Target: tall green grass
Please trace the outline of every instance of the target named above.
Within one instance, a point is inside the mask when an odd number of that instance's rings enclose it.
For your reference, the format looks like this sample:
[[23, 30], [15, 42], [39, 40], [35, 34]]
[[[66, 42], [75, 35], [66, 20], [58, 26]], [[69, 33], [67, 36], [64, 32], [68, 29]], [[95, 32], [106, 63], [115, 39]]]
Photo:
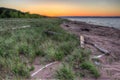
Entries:
[[[40, 58], [45, 60], [39, 60], [44, 62], [41, 63], [46, 63], [53, 61], [59, 61], [67, 63], [71, 66], [71, 69], [67, 69], [65, 66], [58, 71], [57, 74], [58, 72], [57, 78], [62, 79], [67, 79], [74, 80], [76, 74], [73, 74], [73, 71], [76, 71], [77, 68], [78, 73], [81, 75], [82, 68], [88, 70], [94, 75], [97, 73], [97, 69], [92, 66], [94, 64], [90, 63], [90, 65], [85, 63], [87, 61], [89, 61], [90, 52], [87, 50], [83, 50], [78, 48], [79, 44], [79, 41], [75, 35], [71, 34], [68, 33], [61, 28], [60, 25], [64, 20], [56, 18], [43, 18], [39, 19], [0, 19], [0, 29], [4, 30], [0, 32], [0, 74], [0, 79], [10, 79], [19, 78], [21, 79], [30, 77], [30, 71], [34, 69], [33, 64], [35, 58], [38, 57], [42, 57]], [[22, 27], [27, 25], [29, 25], [32, 27], [21, 29], [12, 30], [12, 28]], [[58, 34], [50, 35], [46, 34], [45, 31], [52, 31], [57, 33]], [[86, 65], [92, 67], [90, 68], [86, 68]]]
[[[31, 68], [33, 68], [32, 64], [35, 58], [36, 57], [40, 56], [45, 58], [45, 62], [47, 62], [59, 60], [59, 61], [63, 60], [65, 56], [69, 54], [77, 45], [78, 40], [77, 40], [75, 36], [65, 32], [60, 26], [60, 25], [62, 22], [62, 20], [57, 18], [43, 18], [39, 19], [0, 19], [0, 29], [4, 30], [2, 31], [0, 31], [0, 68], [0, 73], [5, 72], [10, 72], [8, 73], [4, 73], [1, 76], [3, 79], [11, 77], [21, 77], [25, 78], [29, 77], [29, 74], [31, 70], [29, 66], [31, 65]], [[52, 31], [58, 33], [57, 35], [48, 35], [43, 31], [47, 31], [46, 30]], [[24, 26], [26, 26], [29, 25], [32, 27], [22, 29], [18, 29], [12, 30], [12, 28], [17, 28]], [[13, 75], [10, 75], [11, 74]]]
[[[75, 74], [73, 74], [72, 73], [72, 77], [74, 75], [73, 80], [74, 80], [77, 79], [81, 79], [83, 77], [89, 77], [87, 78], [92, 77], [97, 78], [101, 75], [100, 74], [97, 69], [95, 65], [91, 62], [90, 58], [90, 54], [91, 54], [90, 50], [83, 49], [77, 48], [76, 48], [70, 53], [72, 54], [70, 54], [66, 57], [64, 63], [65, 61], [65, 65], [66, 63], [68, 67], [69, 65], [72, 69], [72, 72], [73, 70]], [[57, 77], [58, 75], [58, 79], [59, 77], [63, 79], [66, 78], [67, 80], [66, 76], [68, 75], [68, 77], [71, 78], [70, 80], [71, 80], [73, 79], [71, 77], [69, 77], [69, 75], [70, 74], [62, 73], [59, 69], [58, 73]], [[64, 67], [61, 68], [66, 69]], [[61, 76], [62, 74], [62, 78]]]
[[60, 70], [59, 68], [59, 72], [58, 70], [56, 75], [57, 79], [62, 80], [74, 80], [75, 76], [72, 70], [69, 66], [63, 65], [63, 66]]

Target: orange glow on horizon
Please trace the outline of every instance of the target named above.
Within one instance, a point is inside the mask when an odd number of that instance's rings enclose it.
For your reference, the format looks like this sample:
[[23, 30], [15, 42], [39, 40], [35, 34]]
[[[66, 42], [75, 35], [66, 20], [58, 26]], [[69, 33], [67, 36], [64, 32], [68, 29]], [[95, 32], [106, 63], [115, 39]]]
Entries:
[[72, 6], [72, 7], [69, 5], [70, 6], [66, 5], [68, 6], [64, 5], [61, 5], [63, 6], [59, 5], [55, 4], [57, 5], [48, 5], [50, 6], [46, 5], [36, 6], [30, 6], [29, 8], [25, 8], [19, 9], [26, 12], [27, 11], [33, 14], [35, 14], [33, 13], [42, 15], [51, 16], [120, 16], [120, 10], [114, 8], [110, 8], [108, 7], [103, 9], [102, 7], [98, 7], [100, 8], [98, 9], [95, 7], [88, 7], [90, 6], [85, 7], [81, 5], [80, 7], [76, 7]]
[[[114, 1], [119, 1], [117, 0], [111, 0], [112, 2], [111, 2], [108, 0], [99, 0], [97, 1], [93, 0], [78, 0], [80, 1], [74, 0], [76, 1], [71, 0], [67, 2], [55, 0], [54, 1], [52, 0], [51, 1], [45, 0], [47, 1], [43, 0], [44, 1], [40, 0], [35, 0], [38, 2], [34, 3], [36, 2], [32, 0], [26, 0], [26, 3], [25, 0], [20, 0], [22, 1], [16, 0], [15, 1], [17, 2], [15, 3], [14, 3], [9, 0], [6, 0], [9, 2], [4, 3], [4, 0], [3, 0], [3, 4], [0, 0], [0, 5], [6, 7], [15, 9], [26, 12], [29, 12], [33, 14], [37, 14], [49, 16], [120, 16], [120, 8], [119, 10], [120, 4], [119, 6], [118, 2], [114, 2]], [[31, 1], [31, 3], [28, 2]], [[98, 4], [98, 1], [100, 2]], [[115, 3], [113, 5], [113, 2]], [[106, 1], [108, 2], [103, 2]], [[92, 2], [89, 2], [90, 1]]]
[[73, 11], [64, 12], [56, 11], [57, 10], [53, 11], [42, 12], [38, 11], [31, 11], [30, 13], [34, 14], [34, 13], [42, 15], [51, 16], [55, 17], [56, 16], [120, 16], [120, 12], [118, 13], [113, 13], [111, 12], [112, 13], [103, 12], [105, 13], [101, 12], [102, 13], [98, 12], [94, 11], [95, 12], [89, 12], [85, 11], [81, 12], [82, 11], [77, 12]]

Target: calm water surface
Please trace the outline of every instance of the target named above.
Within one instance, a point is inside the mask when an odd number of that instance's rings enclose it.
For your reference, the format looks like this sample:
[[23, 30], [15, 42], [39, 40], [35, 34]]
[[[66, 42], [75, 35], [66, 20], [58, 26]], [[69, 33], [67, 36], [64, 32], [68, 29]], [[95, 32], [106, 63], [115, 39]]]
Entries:
[[100, 25], [105, 26], [114, 27], [120, 29], [120, 18], [66, 18], [73, 21], [81, 21], [86, 22], [92, 24]]

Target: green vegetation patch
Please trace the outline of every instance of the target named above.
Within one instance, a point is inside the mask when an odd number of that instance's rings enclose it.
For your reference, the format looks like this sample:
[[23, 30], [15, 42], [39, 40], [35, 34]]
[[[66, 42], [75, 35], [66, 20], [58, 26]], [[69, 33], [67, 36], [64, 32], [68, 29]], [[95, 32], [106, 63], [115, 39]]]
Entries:
[[[41, 18], [39, 19], [0, 19], [0, 65], [0, 73], [2, 73], [0, 76], [1, 79], [5, 79], [24, 78], [29, 78], [30, 76], [30, 71], [34, 70], [34, 65], [32, 64], [34, 61], [36, 57], [40, 57], [40, 62], [44, 64], [45, 63], [47, 63], [55, 61], [60, 61], [65, 63], [65, 66], [61, 67], [61, 69], [57, 71], [57, 78], [61, 79], [62, 80], [67, 80], [65, 79], [74, 80], [78, 75], [76, 74], [82, 75], [84, 76], [87, 72], [81, 72], [87, 70], [89, 74], [89, 72], [96, 77], [100, 76], [99, 75], [96, 68], [94, 67], [92, 63], [86, 63], [90, 61], [89, 56], [90, 58], [90, 52], [89, 50], [85, 50], [78, 48], [79, 44], [79, 41], [75, 35], [71, 34], [68, 33], [61, 28], [60, 25], [64, 20], [57, 18]], [[29, 26], [31, 27], [24, 28], [20, 28], [24, 26]], [[72, 66], [70, 67], [66, 67], [66, 65], [68, 66]], [[50, 33], [48, 32], [52, 32], [52, 34]], [[80, 74], [83, 73], [85, 73], [84, 74]], [[12, 29], [15, 28], [14, 30]]]
[[[90, 50], [83, 49], [79, 48], [77, 48], [73, 50], [71, 54], [70, 54], [66, 57], [64, 63], [65, 61], [64, 65], [66, 65], [72, 68], [71, 69], [73, 72], [74, 70], [74, 76], [76, 77], [73, 77], [73, 79], [81, 79], [83, 77], [92, 77], [97, 78], [101, 75], [100, 74], [97, 69], [95, 65], [91, 62], [90, 57], [90, 52], [91, 54]], [[60, 71], [60, 69], [58, 75], [57, 75], [58, 79], [60, 76], [62, 79], [66, 78], [67, 79], [66, 77], [68, 75], [69, 77], [69, 74], [65, 74], [67, 75], [65, 76], [63, 76], [64, 74], [63, 75], [61, 71], [63, 70]], [[62, 68], [64, 69], [66, 67], [63, 66]], [[60, 74], [61, 72], [61, 75], [59, 75]], [[71, 80], [72, 80], [72, 78], [70, 79]], [[61, 76], [62, 75], [62, 78]]]
[[[68, 33], [61, 28], [60, 25], [63, 21], [61, 19], [55, 18], [42, 18], [40, 19], [0, 19], [0, 30], [1, 28], [0, 35], [0, 68], [1, 66], [0, 72], [8, 72], [6, 73], [2, 73], [4, 74], [0, 76], [4, 79], [9, 78], [13, 77], [11, 78], [19, 77], [26, 78], [30, 76], [29, 74], [31, 70], [35, 69], [34, 68], [32, 64], [35, 58], [38, 57], [43, 57], [40, 59], [44, 58], [44, 63], [54, 61], [61, 61], [75, 49], [78, 45], [79, 40], [77, 40], [76, 36]], [[45, 31], [51, 31], [58, 34], [56, 34], [50, 35], [45, 33]], [[29, 26], [27, 25], [31, 26], [26, 28], [20, 28], [24, 26]], [[16, 29], [13, 29], [14, 28]], [[10, 75], [11, 74], [13, 75]]]
[[61, 80], [74, 80], [75, 76], [72, 70], [69, 66], [63, 65], [64, 66], [60, 69], [58, 70], [60, 71], [57, 71], [56, 77]]

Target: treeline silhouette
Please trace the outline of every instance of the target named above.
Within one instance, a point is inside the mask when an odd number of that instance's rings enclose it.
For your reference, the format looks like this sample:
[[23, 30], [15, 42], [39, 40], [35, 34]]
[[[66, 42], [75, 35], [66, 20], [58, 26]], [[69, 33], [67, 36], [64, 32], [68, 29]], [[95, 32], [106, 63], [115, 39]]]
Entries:
[[0, 18], [41, 18], [46, 17], [46, 16], [35, 14], [31, 14], [28, 12], [22, 12], [18, 10], [8, 8], [0, 7]]

